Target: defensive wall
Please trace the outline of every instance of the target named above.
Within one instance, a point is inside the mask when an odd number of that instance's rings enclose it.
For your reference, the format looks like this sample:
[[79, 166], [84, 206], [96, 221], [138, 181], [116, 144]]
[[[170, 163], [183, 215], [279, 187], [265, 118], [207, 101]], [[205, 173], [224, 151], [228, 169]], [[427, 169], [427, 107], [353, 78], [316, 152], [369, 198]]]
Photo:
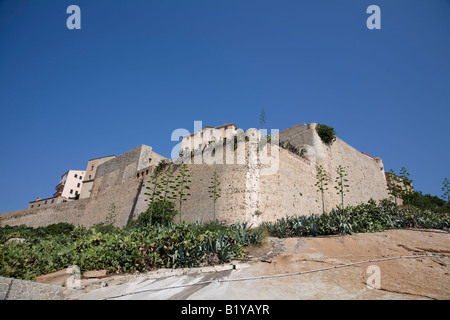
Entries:
[[[197, 221], [210, 221], [214, 218], [213, 201], [208, 191], [214, 171], [219, 175], [221, 194], [216, 203], [216, 218], [229, 223], [246, 221], [256, 226], [263, 221], [272, 221], [290, 215], [305, 215], [322, 212], [322, 202], [320, 193], [315, 185], [318, 165], [322, 165], [328, 177], [328, 189], [324, 194], [325, 209], [329, 210], [341, 203], [341, 198], [335, 189], [336, 168], [341, 164], [346, 170], [349, 187], [344, 199], [346, 205], [356, 205], [371, 199], [380, 200], [388, 197], [386, 180], [382, 160], [367, 155], [357, 150], [338, 138], [330, 145], [323, 143], [315, 130], [316, 124], [303, 124], [289, 128], [279, 133], [279, 139], [307, 150], [302, 156], [270, 143], [261, 148], [259, 142], [245, 141], [245, 162], [237, 162], [237, 151], [224, 149], [223, 160], [230, 153], [236, 161], [231, 164], [197, 164], [193, 161], [187, 165], [190, 175], [190, 195], [182, 206], [182, 220], [190, 222]], [[164, 157], [153, 152], [150, 147], [142, 145], [97, 166], [90, 198], [51, 206], [46, 208], [28, 209], [0, 214], [0, 226], [24, 224], [35, 227], [61, 222], [66, 222], [88, 226], [101, 222], [105, 222], [111, 213], [115, 214], [117, 226], [123, 226], [132, 219], [136, 219], [140, 213], [146, 210], [149, 188], [154, 168]], [[172, 165], [168, 168], [176, 175], [181, 165]], [[261, 156], [268, 154], [269, 163], [263, 163]], [[268, 170], [276, 163], [275, 170]], [[180, 217], [176, 216], [174, 220], [178, 222]]]

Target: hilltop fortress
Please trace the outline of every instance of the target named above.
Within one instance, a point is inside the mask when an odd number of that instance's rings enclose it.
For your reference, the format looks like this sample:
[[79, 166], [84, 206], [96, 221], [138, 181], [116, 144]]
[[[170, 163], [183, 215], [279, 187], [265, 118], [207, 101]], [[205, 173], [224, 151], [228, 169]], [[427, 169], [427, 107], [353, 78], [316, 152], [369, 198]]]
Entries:
[[[183, 137], [180, 158], [174, 160], [168, 168], [176, 174], [180, 168], [182, 159], [190, 171], [190, 197], [183, 203], [182, 218], [186, 222], [213, 220], [213, 203], [208, 192], [212, 174], [217, 171], [221, 185], [221, 196], [216, 203], [216, 218], [227, 223], [247, 221], [255, 226], [264, 221], [272, 221], [290, 215], [305, 215], [322, 212], [322, 198], [315, 185], [317, 172], [320, 165], [328, 177], [328, 188], [324, 195], [325, 210], [330, 210], [340, 204], [341, 199], [335, 188], [336, 168], [341, 165], [348, 175], [349, 192], [345, 194], [345, 205], [356, 205], [371, 199], [380, 200], [388, 197], [386, 176], [382, 160], [360, 152], [338, 138], [331, 144], [323, 143], [316, 130], [317, 123], [296, 125], [271, 136], [271, 140], [262, 139], [259, 131], [255, 129], [247, 130], [241, 143], [236, 146], [230, 142], [236, 142], [239, 131], [233, 123], [217, 127], [205, 127], [197, 132]], [[34, 227], [63, 222], [87, 226], [106, 221], [112, 210], [115, 216], [115, 225], [124, 226], [148, 208], [147, 187], [156, 167], [161, 160], [170, 161], [152, 150], [149, 146], [141, 145], [118, 156], [110, 156], [89, 160], [86, 169], [77, 173], [76, 184], [81, 188], [74, 198], [65, 200], [59, 196], [64, 192], [61, 186], [69, 180], [61, 180], [54, 197], [31, 202], [27, 209], [0, 214], [0, 226], [25, 224]], [[294, 152], [285, 145], [293, 146], [302, 152]], [[201, 139], [194, 142], [195, 137]]]

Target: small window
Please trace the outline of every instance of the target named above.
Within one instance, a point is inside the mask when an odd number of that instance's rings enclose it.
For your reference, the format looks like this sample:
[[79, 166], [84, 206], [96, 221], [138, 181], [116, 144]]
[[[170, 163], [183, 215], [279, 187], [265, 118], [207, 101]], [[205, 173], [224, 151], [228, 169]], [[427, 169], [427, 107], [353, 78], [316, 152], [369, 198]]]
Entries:
[[54, 203], [54, 199], [50, 202], [53, 204]]
[[137, 178], [139, 178], [140, 174], [138, 172], [137, 174]]
[[40, 204], [38, 204], [38, 207], [40, 207]]
[[73, 194], [73, 189], [71, 189], [69, 193], [72, 194]]
[[46, 204], [47, 204], [47, 200], [43, 203]]
[[82, 176], [80, 176], [79, 179], [82, 180]]
[[89, 175], [89, 181], [91, 179], [91, 175]]
[[80, 187], [80, 183], [79, 184], [78, 182], [77, 187]]
[[78, 191], [75, 191], [75, 195], [79, 194], [78, 193]]
[[35, 205], [31, 205], [31, 208], [35, 207], [33, 206]]
[[91, 171], [93, 171], [94, 167], [94, 165], [91, 166]]
[[77, 178], [79, 176], [76, 174], [74, 174], [74, 177]]

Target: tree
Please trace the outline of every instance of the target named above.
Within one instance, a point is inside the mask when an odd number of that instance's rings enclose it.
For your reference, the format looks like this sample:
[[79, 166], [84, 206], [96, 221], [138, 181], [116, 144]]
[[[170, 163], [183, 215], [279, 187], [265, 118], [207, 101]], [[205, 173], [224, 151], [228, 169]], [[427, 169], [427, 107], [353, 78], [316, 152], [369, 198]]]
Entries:
[[162, 211], [161, 213], [164, 217], [165, 211], [168, 207], [165, 202], [171, 202], [168, 200], [172, 200], [176, 199], [176, 194], [174, 190], [175, 188], [173, 175], [170, 170], [169, 166], [161, 177], [156, 183], [156, 188], [154, 202], [162, 202], [163, 204], [161, 207]]
[[402, 199], [407, 201], [409, 208], [409, 202], [407, 198], [407, 196], [413, 192], [412, 181], [410, 178], [410, 174], [407, 171], [405, 167], [402, 167], [400, 171], [399, 177], [401, 182], [401, 186], [400, 195]]
[[330, 145], [336, 140], [336, 137], [334, 128], [331, 127], [323, 124], [317, 124], [316, 129], [316, 131], [323, 142]]
[[108, 212], [108, 215], [106, 219], [106, 224], [109, 225], [114, 225], [114, 224], [116, 221], [116, 206], [114, 202], [110, 205]]
[[141, 227], [154, 224], [161, 224], [166, 225], [170, 224], [178, 213], [175, 209], [175, 203], [168, 201], [155, 200], [154, 202], [150, 203], [148, 209], [144, 212], [139, 215], [135, 223], [136, 226]]
[[345, 178], [349, 175], [345, 172], [345, 168], [340, 165], [339, 165], [336, 170], [337, 175], [335, 180], [336, 184], [335, 188], [338, 192], [336, 193], [341, 195], [341, 204], [342, 206], [341, 208], [343, 211], [344, 207], [344, 194], [345, 192], [349, 192], [349, 185], [344, 183], [348, 182], [348, 179]]
[[397, 200], [401, 195], [401, 182], [400, 177], [397, 176], [393, 170], [394, 169], [390, 169], [389, 172], [388, 187], [388, 191], [391, 196], [394, 197], [395, 205], [397, 208]]
[[187, 197], [192, 196], [190, 195], [192, 194], [184, 192], [187, 190], [191, 190], [190, 189], [189, 183], [193, 182], [189, 179], [190, 177], [190, 171], [187, 165], [188, 164], [183, 164], [180, 169], [179, 173], [175, 179], [175, 185], [174, 189], [177, 194], [179, 201], [179, 210], [180, 222], [181, 224], [182, 210], [182, 202], [187, 200]]
[[[160, 174], [168, 164], [165, 160], [161, 160], [156, 167], [153, 173], [152, 179], [147, 182], [152, 183], [151, 187], [146, 185], [146, 189], [152, 190], [152, 192], [150, 193], [145, 193], [145, 195], [149, 195], [150, 196], [150, 200], [149, 207], [146, 212], [147, 212], [148, 219], [150, 224], [152, 224], [153, 212], [154, 205], [151, 205], [155, 202], [155, 198], [157, 194], [158, 182], [158, 178]], [[147, 199], [144, 200], [147, 201]]]
[[327, 184], [328, 186], [328, 177], [322, 165], [319, 165], [317, 168], [316, 181], [315, 185], [317, 188], [317, 192], [321, 191], [322, 203], [323, 213], [325, 213], [324, 200], [324, 191], [328, 189]]
[[208, 192], [210, 193], [209, 197], [213, 199], [213, 207], [214, 221], [216, 221], [216, 203], [217, 199], [221, 197], [220, 191], [221, 193], [220, 184], [219, 177], [216, 171], [214, 171], [209, 188]]
[[450, 204], [450, 180], [449, 182], [448, 178], [445, 178], [443, 182], [443, 186], [442, 189], [443, 193], [442, 196], [443, 200]]
[[260, 114], [260, 119], [261, 129], [265, 129], [264, 128], [266, 121], [266, 115], [263, 107]]

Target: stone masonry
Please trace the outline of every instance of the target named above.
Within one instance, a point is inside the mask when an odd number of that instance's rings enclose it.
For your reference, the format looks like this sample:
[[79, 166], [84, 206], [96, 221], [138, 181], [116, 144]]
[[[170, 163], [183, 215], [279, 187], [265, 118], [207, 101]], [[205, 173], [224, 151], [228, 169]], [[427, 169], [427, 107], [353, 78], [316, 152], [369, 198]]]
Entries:
[[14, 279], [10, 278], [0, 277], [0, 300], [64, 300], [64, 293], [67, 288], [59, 286], [39, 283], [28, 281]]
[[[330, 210], [340, 204], [341, 199], [334, 188], [337, 166], [342, 165], [348, 174], [349, 193], [345, 194], [345, 205], [356, 205], [371, 199], [380, 200], [388, 197], [386, 178], [382, 160], [368, 155], [357, 150], [338, 138], [331, 146], [323, 143], [315, 130], [316, 123], [296, 125], [279, 133], [280, 140], [290, 143], [300, 148], [305, 148], [306, 152], [301, 156], [275, 145], [268, 144], [259, 150], [257, 144], [251, 140], [245, 143], [244, 163], [236, 161], [231, 164], [197, 164], [193, 162], [188, 165], [191, 177], [190, 189], [191, 196], [183, 203], [181, 218], [185, 221], [211, 221], [214, 216], [212, 200], [207, 190], [215, 170], [221, 183], [221, 195], [216, 204], [216, 218], [229, 223], [247, 221], [255, 226], [264, 221], [272, 221], [290, 215], [306, 215], [322, 212], [322, 206], [320, 194], [315, 186], [317, 169], [321, 164], [328, 177], [329, 189], [325, 193], [325, 209]], [[116, 215], [116, 226], [123, 226], [132, 219], [136, 219], [148, 206], [148, 188], [155, 166], [165, 158], [152, 151], [151, 147], [141, 145], [119, 156], [100, 164], [96, 171], [90, 198], [67, 203], [57, 204], [47, 208], [29, 209], [0, 214], [0, 226], [24, 224], [35, 227], [61, 222], [66, 222], [88, 226], [105, 221], [112, 212]], [[238, 152], [224, 149], [223, 158], [230, 157], [237, 160]], [[170, 168], [175, 176], [181, 165], [171, 165]], [[270, 163], [262, 161], [265, 154]], [[275, 170], [268, 168], [276, 162]], [[180, 217], [176, 216], [174, 222], [178, 222]]]

